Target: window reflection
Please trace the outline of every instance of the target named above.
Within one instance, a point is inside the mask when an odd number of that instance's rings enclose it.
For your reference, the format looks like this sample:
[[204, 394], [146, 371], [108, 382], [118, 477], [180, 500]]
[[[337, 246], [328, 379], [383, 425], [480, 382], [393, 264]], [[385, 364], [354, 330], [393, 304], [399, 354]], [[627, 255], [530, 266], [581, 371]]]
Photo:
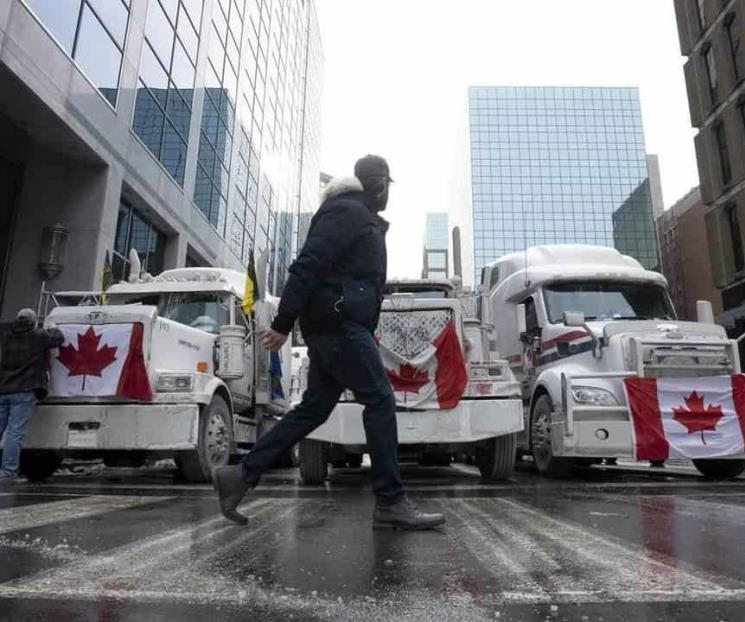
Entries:
[[141, 263], [143, 272], [147, 272], [153, 275], [159, 274], [163, 269], [164, 250], [166, 236], [146, 219], [143, 215], [123, 201], [120, 205], [112, 262], [112, 270], [115, 281], [119, 281], [127, 278], [129, 269], [129, 253], [131, 249], [137, 250]]
[[[140, 63], [140, 78], [150, 88], [152, 97], [145, 97], [138, 94], [133, 124], [133, 129], [152, 153], [164, 166], [178, 184], [183, 187], [186, 154], [188, 146], [195, 73], [195, 66], [199, 37], [194, 25], [195, 21], [201, 18], [202, 0], [150, 0], [142, 57]], [[157, 135], [152, 131], [158, 123], [162, 131]], [[153, 104], [157, 110], [148, 110]]]
[[74, 60], [86, 76], [112, 105], [116, 106], [123, 49], [129, 16], [128, 4], [121, 0], [25, 0], [28, 6]]

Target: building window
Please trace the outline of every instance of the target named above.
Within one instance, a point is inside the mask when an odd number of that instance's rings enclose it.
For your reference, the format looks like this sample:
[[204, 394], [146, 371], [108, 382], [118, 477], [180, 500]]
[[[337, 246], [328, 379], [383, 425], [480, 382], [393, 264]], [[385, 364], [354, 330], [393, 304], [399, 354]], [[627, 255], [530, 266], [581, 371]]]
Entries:
[[[215, 5], [209, 31], [207, 74], [199, 143], [197, 178], [194, 194], [194, 202], [222, 237], [226, 235], [227, 208], [233, 139], [233, 129], [236, 111], [237, 99], [238, 71], [243, 37], [243, 3], [224, 1]], [[244, 219], [235, 224], [231, 223], [231, 239], [233, 230], [244, 229]]]
[[728, 185], [731, 180], [732, 174], [730, 161], [729, 157], [727, 140], [724, 123], [720, 122], [715, 125], [714, 129], [719, 156], [721, 176], [723, 185]]
[[86, 76], [98, 89], [114, 108], [117, 102], [122, 57], [129, 17], [129, 0], [25, 0], [27, 4], [58, 42], [74, 60]]
[[141, 263], [143, 271], [157, 276], [163, 269], [164, 253], [166, 236], [137, 211], [126, 203], [121, 203], [117, 223], [112, 262], [112, 271], [115, 282], [126, 279], [129, 271], [129, 254], [132, 249], [137, 250]]
[[716, 102], [718, 97], [718, 75], [713, 50], [710, 44], [707, 44], [703, 51], [703, 55], [706, 67], [706, 68], [711, 100], [712, 104]]
[[706, 27], [706, 11], [705, 6], [706, 0], [696, 0], [698, 17], [701, 30], [704, 30]]
[[179, 185], [183, 186], [185, 164], [188, 147], [196, 63], [199, 41], [202, 7], [202, 0], [150, 0], [145, 29], [145, 40], [143, 44], [133, 125], [133, 129], [145, 145], [164, 166]]
[[733, 13], [727, 16], [726, 26], [735, 77], [736, 81], [739, 81], [745, 73], [742, 66], [741, 41], [739, 26], [736, 14]]
[[734, 268], [737, 274], [745, 268], [745, 254], [742, 241], [741, 232], [737, 208], [736, 204], [728, 204], [725, 208], [729, 233], [733, 252]]

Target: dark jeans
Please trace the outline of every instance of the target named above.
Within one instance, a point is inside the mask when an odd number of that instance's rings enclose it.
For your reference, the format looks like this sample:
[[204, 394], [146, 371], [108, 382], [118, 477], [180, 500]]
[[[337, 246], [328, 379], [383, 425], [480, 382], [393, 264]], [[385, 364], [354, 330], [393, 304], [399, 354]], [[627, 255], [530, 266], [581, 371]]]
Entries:
[[404, 491], [400, 476], [398, 457], [398, 444], [395, 399], [375, 342], [370, 332], [359, 325], [347, 323], [338, 332], [309, 335], [306, 340], [310, 362], [307, 388], [300, 403], [266, 434], [260, 438], [251, 452], [244, 457], [242, 462], [245, 478], [254, 486], [263, 472], [280, 456], [327, 420], [344, 389], [352, 389], [358, 402], [364, 405], [363, 420], [369, 451], [371, 456], [373, 489], [376, 495], [389, 499], [402, 495]]
[[14, 477], [18, 474], [20, 462], [21, 445], [25, 435], [28, 422], [34, 411], [37, 399], [33, 391], [5, 394], [0, 394], [0, 440], [5, 435], [0, 472], [0, 478]]

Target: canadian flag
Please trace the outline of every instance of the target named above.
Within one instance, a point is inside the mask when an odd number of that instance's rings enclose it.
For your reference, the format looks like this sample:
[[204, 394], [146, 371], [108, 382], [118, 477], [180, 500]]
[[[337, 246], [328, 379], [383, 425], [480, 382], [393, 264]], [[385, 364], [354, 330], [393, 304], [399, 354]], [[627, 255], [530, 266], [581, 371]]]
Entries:
[[398, 404], [410, 408], [451, 409], [458, 405], [468, 382], [467, 369], [454, 323], [450, 320], [428, 348], [415, 358], [410, 360], [403, 358], [380, 341], [379, 347], [384, 365]]
[[743, 454], [745, 433], [745, 375], [686, 379], [671, 378], [659, 379], [626, 379], [625, 384], [633, 425], [636, 459], [641, 460], [665, 460], [669, 458], [685, 458], [690, 459], [723, 457]]
[[153, 398], [143, 355], [143, 327], [141, 323], [128, 324], [109, 324], [99, 325], [63, 324], [58, 327], [65, 337], [65, 341], [50, 359], [49, 397], [120, 397], [148, 401]]

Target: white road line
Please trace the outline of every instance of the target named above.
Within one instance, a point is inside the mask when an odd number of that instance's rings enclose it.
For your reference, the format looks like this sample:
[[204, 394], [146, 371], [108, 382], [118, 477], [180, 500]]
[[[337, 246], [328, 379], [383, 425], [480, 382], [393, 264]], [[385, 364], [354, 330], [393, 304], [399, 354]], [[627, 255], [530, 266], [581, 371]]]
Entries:
[[0, 585], [0, 597], [54, 594], [65, 598], [94, 598], [104, 590], [139, 598], [152, 592], [195, 593], [213, 588], [216, 579], [203, 571], [203, 561], [214, 557], [224, 551], [263, 536], [268, 529], [274, 528], [290, 513], [295, 511], [304, 501], [257, 499], [240, 507], [248, 510], [251, 520], [251, 527], [242, 529], [230, 523], [220, 515], [210, 517], [195, 524], [174, 529], [79, 560], [61, 567], [47, 570]]
[[104, 513], [163, 501], [172, 498], [163, 496], [108, 496], [98, 495], [23, 506], [4, 509], [0, 509], [0, 534], [25, 529], [30, 529], [41, 526], [98, 515]]
[[532, 572], [549, 573], [555, 573], [561, 570], [561, 563], [550, 552], [546, 550], [534, 539], [526, 535], [521, 526], [511, 525], [509, 521], [501, 520], [478, 507], [476, 503], [464, 501], [464, 505], [476, 516], [486, 523], [498, 535], [499, 539], [508, 545], [514, 555], [524, 559], [523, 564]]
[[455, 516], [463, 529], [451, 535], [460, 543], [464, 543], [469, 551], [490, 574], [496, 578], [502, 579], [509, 578], [515, 586], [519, 585], [532, 598], [546, 596], [546, 590], [533, 579], [528, 570], [516, 557], [513, 550], [476, 525], [472, 514], [463, 506], [462, 502], [454, 500], [449, 503], [439, 502], [445, 512], [451, 516]]
[[745, 588], [742, 582], [703, 571], [661, 553], [644, 549], [636, 545], [551, 516], [524, 503], [509, 499], [498, 499], [493, 501], [494, 505], [502, 508], [502, 513], [545, 547], [553, 548], [565, 567], [580, 569], [581, 574], [576, 580], [574, 591], [581, 595], [604, 596], [613, 600], [618, 594], [643, 593], [671, 599], [710, 597], [742, 592]]
[[441, 504], [447, 513], [459, 520], [452, 528], [460, 530], [454, 537], [461, 541], [492, 576], [500, 591], [493, 597], [514, 603], [551, 602], [669, 601], [684, 600], [739, 600], [745, 596], [745, 583], [704, 571], [659, 553], [547, 514], [524, 503], [509, 499], [453, 500]]

